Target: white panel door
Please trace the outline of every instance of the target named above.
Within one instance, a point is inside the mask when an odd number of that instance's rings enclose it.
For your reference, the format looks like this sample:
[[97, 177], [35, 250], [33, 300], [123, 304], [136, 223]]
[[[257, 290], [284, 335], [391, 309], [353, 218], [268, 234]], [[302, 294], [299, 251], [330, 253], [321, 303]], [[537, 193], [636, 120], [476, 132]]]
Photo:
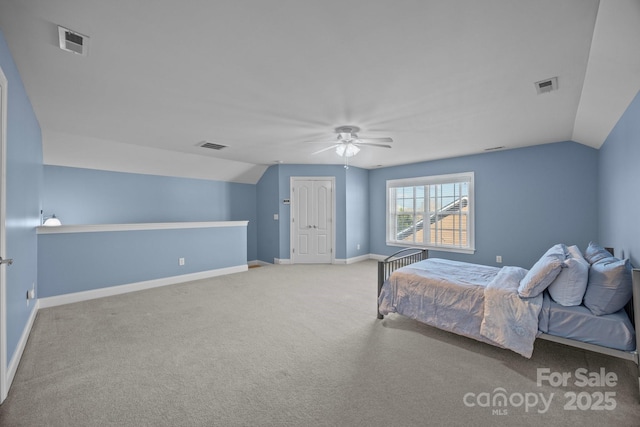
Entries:
[[293, 178], [292, 183], [292, 259], [294, 263], [331, 263], [333, 251], [333, 185], [332, 180], [322, 179]]

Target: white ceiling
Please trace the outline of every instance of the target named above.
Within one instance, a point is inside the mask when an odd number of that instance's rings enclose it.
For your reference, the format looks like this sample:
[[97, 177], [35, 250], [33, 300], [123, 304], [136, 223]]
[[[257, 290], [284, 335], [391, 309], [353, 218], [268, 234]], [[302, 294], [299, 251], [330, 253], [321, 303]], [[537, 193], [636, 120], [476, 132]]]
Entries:
[[[393, 137], [393, 149], [365, 148], [350, 163], [358, 167], [371, 168], [478, 153], [492, 147], [514, 148], [570, 140], [598, 148], [640, 88], [640, 1], [634, 0], [215, 0], [0, 0], [0, 24], [42, 128], [45, 163], [249, 182], [256, 182], [266, 167], [275, 162], [302, 164], [338, 164], [342, 161], [332, 150], [313, 156], [323, 146], [307, 144], [306, 140], [333, 140], [335, 126], [359, 125], [361, 137]], [[91, 37], [89, 54], [85, 57], [58, 49], [57, 24]], [[533, 82], [557, 76], [559, 91], [538, 96]], [[196, 145], [204, 140], [229, 146], [221, 151], [204, 150]]]

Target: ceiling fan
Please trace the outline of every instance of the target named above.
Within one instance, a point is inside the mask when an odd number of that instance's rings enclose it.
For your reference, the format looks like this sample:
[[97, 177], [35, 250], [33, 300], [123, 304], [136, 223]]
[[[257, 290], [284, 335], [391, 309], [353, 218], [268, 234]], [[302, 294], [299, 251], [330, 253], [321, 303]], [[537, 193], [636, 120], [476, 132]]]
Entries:
[[332, 141], [313, 141], [308, 143], [323, 143], [321, 144], [334, 143], [328, 147], [327, 147], [313, 153], [313, 155], [321, 153], [329, 150], [334, 149], [338, 155], [345, 158], [345, 167], [348, 167], [348, 158], [354, 156], [360, 151], [360, 147], [372, 147], [393, 148], [389, 145], [383, 143], [389, 143], [393, 142], [392, 138], [387, 137], [381, 138], [360, 138], [357, 134], [360, 130], [360, 128], [356, 126], [341, 126], [334, 129], [337, 134], [337, 139]]

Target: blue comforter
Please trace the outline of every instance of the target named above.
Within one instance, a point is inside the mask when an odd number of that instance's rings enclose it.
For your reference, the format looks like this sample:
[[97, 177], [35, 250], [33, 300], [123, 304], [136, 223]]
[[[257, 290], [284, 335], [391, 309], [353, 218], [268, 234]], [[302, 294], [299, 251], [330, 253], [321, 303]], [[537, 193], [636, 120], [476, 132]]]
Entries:
[[542, 296], [526, 299], [518, 297], [517, 290], [519, 282], [528, 271], [518, 267], [505, 267], [501, 268], [432, 258], [398, 269], [383, 285], [379, 299], [379, 312], [384, 315], [394, 312], [442, 329], [515, 351], [527, 358], [531, 357], [534, 341], [538, 331], [538, 318], [542, 305]]
[[484, 290], [484, 314], [480, 329], [482, 336], [501, 346], [512, 350], [528, 358], [532, 355], [534, 342], [538, 332], [538, 319], [543, 301], [543, 294], [530, 298], [521, 298], [517, 292], [520, 281], [525, 277], [528, 271], [523, 268], [504, 266]]

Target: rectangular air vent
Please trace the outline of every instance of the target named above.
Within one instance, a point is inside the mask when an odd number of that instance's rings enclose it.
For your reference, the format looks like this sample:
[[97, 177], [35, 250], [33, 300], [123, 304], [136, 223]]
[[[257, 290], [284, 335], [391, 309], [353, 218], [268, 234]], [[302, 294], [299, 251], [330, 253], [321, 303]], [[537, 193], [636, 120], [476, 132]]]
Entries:
[[220, 150], [227, 147], [227, 146], [210, 142], [206, 141], [203, 141], [197, 144], [203, 148], [211, 149], [216, 150]]
[[537, 93], [540, 94], [547, 93], [558, 89], [558, 87], [557, 76], [552, 78], [541, 81], [536, 82], [535, 84]]
[[59, 40], [59, 47], [63, 50], [77, 54], [81, 55], [86, 56], [88, 52], [89, 37], [63, 27], [58, 26]]

